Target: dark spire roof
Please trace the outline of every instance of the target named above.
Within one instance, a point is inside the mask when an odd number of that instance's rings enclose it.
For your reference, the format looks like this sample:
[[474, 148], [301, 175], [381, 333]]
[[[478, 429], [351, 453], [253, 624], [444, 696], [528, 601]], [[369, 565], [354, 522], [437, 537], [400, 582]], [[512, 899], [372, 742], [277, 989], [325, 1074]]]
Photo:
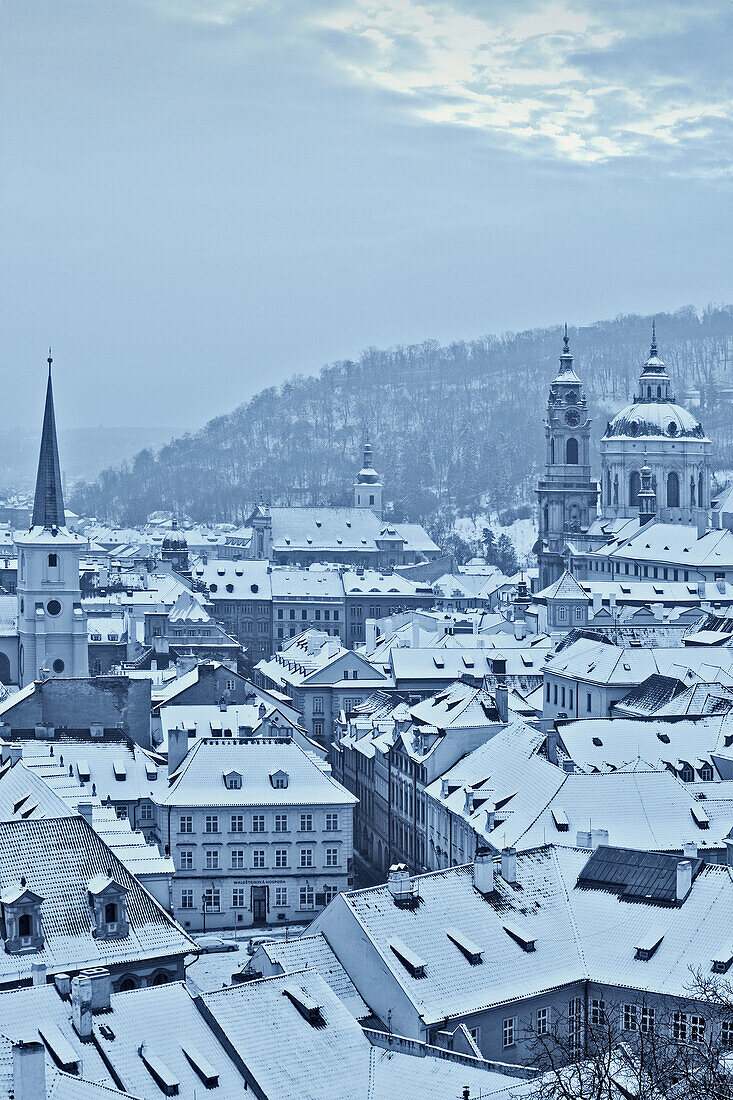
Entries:
[[46, 528], [65, 526], [65, 515], [57, 440], [54, 409], [51, 371], [52, 359], [49, 348], [47, 388], [32, 520], [32, 526]]

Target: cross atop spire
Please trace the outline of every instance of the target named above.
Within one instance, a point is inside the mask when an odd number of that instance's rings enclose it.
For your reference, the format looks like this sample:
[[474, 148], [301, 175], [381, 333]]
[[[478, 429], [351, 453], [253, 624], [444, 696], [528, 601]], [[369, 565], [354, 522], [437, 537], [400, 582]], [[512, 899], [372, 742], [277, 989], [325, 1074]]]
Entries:
[[563, 355], [570, 355], [567, 321], [564, 326], [564, 338]]
[[653, 319], [652, 324], [652, 339], [650, 351], [650, 357], [658, 356], [657, 355], [656, 334], [655, 329], [655, 319]]
[[48, 365], [48, 378], [38, 467], [32, 521], [32, 526], [47, 529], [57, 528], [65, 526], [65, 515], [55, 421], [51, 370], [53, 359], [49, 348]]

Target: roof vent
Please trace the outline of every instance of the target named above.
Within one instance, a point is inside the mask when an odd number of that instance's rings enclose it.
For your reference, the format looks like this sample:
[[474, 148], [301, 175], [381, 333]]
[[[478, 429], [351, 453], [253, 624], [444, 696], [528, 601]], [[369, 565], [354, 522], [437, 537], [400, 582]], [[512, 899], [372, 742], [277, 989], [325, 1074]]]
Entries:
[[393, 937], [389, 942], [389, 946], [392, 951], [412, 977], [418, 979], [425, 977], [426, 967], [425, 961], [408, 947], [402, 940], [397, 937]]
[[321, 1010], [322, 1006], [302, 988], [296, 985], [288, 985], [283, 987], [283, 995], [287, 997], [307, 1022], [313, 1026], [325, 1025]]
[[562, 832], [567, 832], [569, 829], [569, 821], [563, 808], [559, 806], [552, 808], [552, 815], [557, 831]]
[[715, 973], [727, 973], [733, 963], [733, 950], [728, 943], [722, 950], [718, 951], [712, 961], [712, 971]]
[[449, 928], [445, 930], [448, 937], [464, 955], [471, 965], [479, 965], [482, 961], [482, 953], [483, 949], [479, 947], [469, 938], [457, 929], [453, 928]]
[[504, 924], [503, 927], [508, 936], [512, 939], [527, 953], [535, 951], [536, 939], [531, 938], [514, 924]]
[[653, 957], [660, 945], [664, 937], [660, 936], [658, 939], [654, 940], [652, 934], [648, 939], [644, 939], [641, 944], [636, 947], [635, 954], [635, 958], [642, 961], [648, 961]]
[[182, 1048], [183, 1053], [190, 1064], [207, 1089], [212, 1089], [218, 1086], [219, 1082], [219, 1074], [213, 1066], [200, 1052], [192, 1043], [187, 1043]]

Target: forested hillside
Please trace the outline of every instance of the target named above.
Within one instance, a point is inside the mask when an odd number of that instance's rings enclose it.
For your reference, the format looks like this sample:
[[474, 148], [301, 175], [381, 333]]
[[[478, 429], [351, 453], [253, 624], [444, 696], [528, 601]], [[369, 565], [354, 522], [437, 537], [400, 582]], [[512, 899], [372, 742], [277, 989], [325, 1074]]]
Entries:
[[[350, 503], [353, 477], [360, 465], [362, 445], [367, 434], [374, 448], [375, 464], [385, 479], [387, 504], [395, 518], [421, 520], [438, 531], [452, 515], [465, 515], [532, 502], [537, 469], [543, 458], [542, 420], [548, 389], [562, 346], [560, 327], [439, 346], [435, 341], [387, 350], [368, 348], [357, 362], [343, 361], [324, 368], [317, 377], [296, 377], [281, 386], [263, 390], [247, 404], [164, 446], [158, 453], [143, 449], [131, 463], [105, 470], [94, 483], [78, 485], [71, 506], [80, 513], [123, 523], [140, 523], [154, 510], [167, 509], [199, 521], [242, 521], [258, 496], [274, 503]], [[733, 468], [733, 418], [718, 389], [733, 375], [733, 306], [709, 307], [700, 316], [691, 306], [669, 315], [656, 315], [658, 342], [678, 393], [699, 388], [705, 427], [715, 440], [715, 467]], [[570, 331], [571, 349], [588, 394], [596, 442], [609, 416], [630, 398], [650, 341], [651, 317], [627, 316]]]

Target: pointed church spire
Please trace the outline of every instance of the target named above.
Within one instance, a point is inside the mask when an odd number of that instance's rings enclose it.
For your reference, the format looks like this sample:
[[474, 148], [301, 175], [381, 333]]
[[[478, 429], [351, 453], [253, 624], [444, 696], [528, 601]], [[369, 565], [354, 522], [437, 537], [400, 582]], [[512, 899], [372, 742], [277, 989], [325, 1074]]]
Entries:
[[53, 360], [49, 348], [47, 388], [33, 511], [32, 527], [50, 528], [65, 526], [65, 515], [57, 441], [53, 397], [51, 368]]

